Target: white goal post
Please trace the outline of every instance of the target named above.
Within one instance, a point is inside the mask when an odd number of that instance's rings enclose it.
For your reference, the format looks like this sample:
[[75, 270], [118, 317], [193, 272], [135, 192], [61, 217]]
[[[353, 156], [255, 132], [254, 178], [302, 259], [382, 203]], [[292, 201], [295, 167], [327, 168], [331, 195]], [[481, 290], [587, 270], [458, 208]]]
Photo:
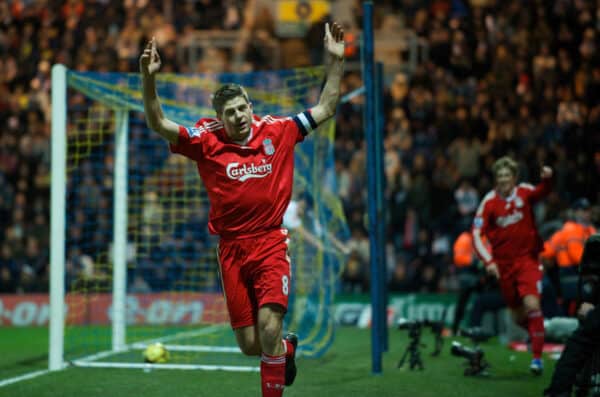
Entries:
[[[52, 105], [51, 143], [52, 147], [51, 188], [50, 284], [50, 327], [49, 350], [49, 370], [61, 370], [65, 366], [63, 354], [64, 347], [65, 305], [65, 235], [67, 139], [67, 68], [63, 65], [54, 65], [52, 69]], [[128, 111], [118, 109], [115, 136], [114, 208], [113, 269], [113, 288], [112, 349], [116, 352], [126, 349], [125, 299], [126, 295], [126, 265], [127, 225], [127, 139], [129, 126], [128, 119]]]
[[62, 65], [54, 65], [52, 69], [52, 108], [51, 131], [51, 181], [50, 232], [50, 295], [49, 370], [58, 370], [64, 367], [63, 351], [64, 345], [64, 336], [65, 284], [64, 280], [65, 264], [65, 229], [66, 193], [66, 145], [67, 125], [66, 121], [67, 107], [66, 97], [67, 93], [67, 68]]

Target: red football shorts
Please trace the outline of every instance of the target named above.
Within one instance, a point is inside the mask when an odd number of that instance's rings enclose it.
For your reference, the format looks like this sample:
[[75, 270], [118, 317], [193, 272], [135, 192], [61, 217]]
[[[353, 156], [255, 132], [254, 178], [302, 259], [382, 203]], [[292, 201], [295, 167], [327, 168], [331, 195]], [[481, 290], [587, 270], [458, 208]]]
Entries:
[[277, 304], [287, 310], [288, 298], [291, 287], [291, 275], [290, 260], [287, 252], [288, 244], [287, 229], [277, 229], [260, 236], [243, 239], [220, 239], [218, 250], [221, 277], [232, 329], [255, 325], [257, 318], [258, 308], [266, 304]]
[[522, 299], [527, 295], [541, 296], [542, 288], [542, 266], [536, 258], [529, 256], [516, 258], [513, 262], [507, 263], [498, 263], [500, 278], [499, 282], [502, 294], [508, 307], [512, 308], [516, 308], [522, 305]]

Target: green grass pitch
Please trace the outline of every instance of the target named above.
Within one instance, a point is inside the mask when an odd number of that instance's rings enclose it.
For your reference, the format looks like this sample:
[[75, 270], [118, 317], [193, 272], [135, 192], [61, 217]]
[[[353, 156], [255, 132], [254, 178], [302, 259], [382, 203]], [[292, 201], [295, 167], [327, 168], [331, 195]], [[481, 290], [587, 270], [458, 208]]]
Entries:
[[[430, 357], [433, 341], [428, 330], [424, 331], [423, 341], [427, 346], [422, 348], [423, 372], [395, 368], [408, 343], [407, 331], [390, 330], [390, 351], [384, 354], [383, 375], [371, 375], [370, 331], [351, 328], [338, 328], [334, 345], [325, 356], [319, 359], [298, 359], [298, 376], [294, 385], [286, 389], [284, 396], [333, 396], [338, 397], [353, 396], [478, 397], [513, 396], [518, 397], [541, 396], [549, 381], [555, 362], [546, 356], [544, 376], [534, 377], [528, 372], [529, 354], [513, 352], [493, 341], [482, 344], [486, 357], [492, 366], [490, 376], [483, 378], [463, 377], [464, 359], [450, 355], [451, 338], [446, 339], [441, 357]], [[233, 373], [218, 371], [189, 371], [157, 370], [146, 372], [136, 369], [110, 369], [68, 368], [0, 388], [0, 396], [21, 397], [77, 397], [134, 396], [153, 397], [164, 396], [183, 397], [260, 396], [259, 373]], [[0, 381], [29, 372], [47, 368], [47, 330], [42, 328], [1, 328], [0, 333]]]

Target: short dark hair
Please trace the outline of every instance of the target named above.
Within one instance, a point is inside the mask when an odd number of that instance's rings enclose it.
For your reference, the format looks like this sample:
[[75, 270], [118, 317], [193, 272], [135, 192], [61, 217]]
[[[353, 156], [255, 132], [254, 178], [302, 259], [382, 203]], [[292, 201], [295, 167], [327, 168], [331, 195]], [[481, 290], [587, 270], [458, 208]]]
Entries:
[[224, 105], [226, 102], [236, 97], [241, 96], [245, 99], [247, 103], [250, 103], [249, 97], [245, 90], [241, 85], [232, 83], [228, 83], [220, 87], [213, 95], [212, 101], [212, 105], [218, 116], [222, 113]]
[[590, 207], [590, 203], [588, 199], [584, 197], [578, 199], [572, 204], [572, 208], [576, 210], [585, 209], [589, 209]]
[[495, 162], [492, 167], [494, 175], [494, 177], [496, 176], [500, 169], [504, 168], [508, 168], [511, 173], [516, 177], [518, 176], [518, 165], [513, 159], [508, 156], [504, 156], [497, 160]]

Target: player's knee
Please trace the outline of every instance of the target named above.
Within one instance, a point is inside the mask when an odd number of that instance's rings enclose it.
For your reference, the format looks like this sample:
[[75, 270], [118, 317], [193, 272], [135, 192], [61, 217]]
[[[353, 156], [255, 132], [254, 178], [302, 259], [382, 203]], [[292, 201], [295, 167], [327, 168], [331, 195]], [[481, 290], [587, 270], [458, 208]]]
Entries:
[[531, 295], [529, 295], [524, 297], [523, 301], [523, 305], [526, 313], [527, 313], [531, 311], [535, 311], [540, 310], [541, 306], [540, 305], [540, 301], [538, 297]]
[[272, 317], [267, 321], [263, 322], [260, 326], [261, 339], [265, 341], [272, 342], [279, 341], [277, 340], [281, 339], [282, 327], [281, 321], [276, 317]]
[[246, 327], [235, 330], [236, 337], [239, 347], [243, 354], [251, 356], [256, 356], [261, 354], [261, 347], [259, 339], [255, 328], [253, 326], [249, 327]]
[[240, 349], [244, 355], [253, 356], [257, 356], [261, 354], [261, 348], [260, 343], [256, 335], [248, 336], [250, 335], [245, 335], [245, 337], [238, 341]]

